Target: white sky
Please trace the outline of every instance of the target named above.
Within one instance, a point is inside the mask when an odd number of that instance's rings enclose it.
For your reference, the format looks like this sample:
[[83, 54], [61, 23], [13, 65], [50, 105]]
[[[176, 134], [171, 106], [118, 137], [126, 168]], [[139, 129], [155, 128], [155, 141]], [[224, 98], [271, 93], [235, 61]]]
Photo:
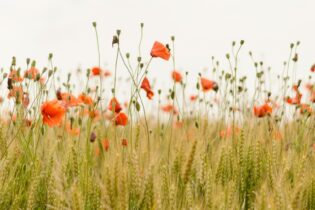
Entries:
[[[19, 65], [24, 65], [26, 57], [36, 59], [40, 67], [46, 66], [48, 53], [52, 52], [54, 56], [54, 63], [63, 71], [74, 70], [79, 65], [84, 69], [97, 64], [97, 57], [95, 36], [91, 22], [97, 21], [101, 44], [102, 64], [108, 63], [108, 68], [113, 69], [115, 51], [111, 46], [112, 36], [118, 28], [122, 30], [121, 41], [123, 51], [129, 51], [135, 58], [139, 37], [139, 23], [144, 21], [144, 42], [142, 50], [144, 59], [148, 59], [150, 50], [154, 41], [169, 42], [170, 35], [176, 35], [176, 56], [177, 68], [185, 71], [189, 70], [194, 77], [205, 67], [209, 67], [212, 55], [220, 59], [222, 64], [226, 66], [225, 53], [230, 50], [231, 41], [244, 39], [246, 44], [241, 54], [242, 73], [247, 74], [254, 71], [247, 53], [250, 49], [258, 59], [262, 60], [276, 72], [281, 72], [283, 62], [288, 56], [290, 42], [301, 41], [300, 51], [299, 75], [302, 76], [308, 73], [309, 68], [315, 61], [315, 0], [172, 0], [76, 0], [0, 0], [0, 67], [8, 68], [13, 55], [17, 57]], [[148, 74], [162, 81], [168, 82], [172, 64], [161, 60], [155, 60]]]

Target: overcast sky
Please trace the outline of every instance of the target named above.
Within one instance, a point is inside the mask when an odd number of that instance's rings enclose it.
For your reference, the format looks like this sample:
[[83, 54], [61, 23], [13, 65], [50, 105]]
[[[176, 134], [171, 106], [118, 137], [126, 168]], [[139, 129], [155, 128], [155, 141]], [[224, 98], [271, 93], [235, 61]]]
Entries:
[[[149, 59], [149, 52], [154, 41], [169, 42], [171, 34], [176, 37], [176, 54], [177, 68], [184, 71], [189, 71], [195, 76], [206, 67], [209, 67], [212, 55], [221, 60], [222, 65], [226, 65], [224, 56], [230, 49], [231, 41], [244, 39], [246, 44], [241, 54], [242, 69], [243, 75], [254, 70], [247, 55], [249, 50], [253, 51], [258, 60], [262, 60], [276, 72], [281, 72], [282, 62], [288, 58], [290, 42], [301, 41], [299, 71], [299, 75], [303, 76], [308, 72], [310, 65], [315, 62], [315, 0], [168, 0], [39, 0], [0, 0], [0, 67], [8, 68], [12, 55], [16, 56], [20, 65], [24, 64], [25, 58], [29, 57], [37, 60], [39, 67], [46, 66], [48, 53], [52, 52], [54, 56], [54, 63], [63, 71], [72, 71], [80, 65], [84, 69], [97, 64], [97, 58], [95, 36], [91, 22], [97, 21], [100, 38], [102, 65], [112, 70], [114, 61], [115, 50], [111, 46], [112, 36], [118, 28], [122, 30], [121, 40], [122, 50], [135, 56], [139, 38], [139, 23], [144, 22], [144, 39], [142, 51], [145, 59]], [[168, 81], [172, 67], [171, 62], [157, 60], [152, 64], [151, 75], [162, 81]]]

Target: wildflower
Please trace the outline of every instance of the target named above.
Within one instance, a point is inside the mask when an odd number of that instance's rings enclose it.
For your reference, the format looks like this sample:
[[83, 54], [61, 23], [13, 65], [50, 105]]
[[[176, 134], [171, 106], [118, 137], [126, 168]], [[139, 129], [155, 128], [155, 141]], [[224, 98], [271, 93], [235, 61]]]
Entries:
[[91, 97], [83, 93], [78, 96], [78, 100], [82, 103], [86, 104], [87, 105], [92, 105], [93, 103], [93, 101]]
[[108, 139], [104, 139], [102, 142], [103, 147], [105, 151], [108, 151], [109, 149], [109, 145], [110, 147], [109, 142], [109, 140]]
[[87, 108], [87, 112], [89, 116], [89, 117], [95, 121], [99, 120], [101, 116], [100, 115], [100, 114], [99, 110], [95, 109], [89, 111]]
[[93, 76], [97, 76], [101, 75], [102, 71], [103, 70], [99, 67], [94, 67], [93, 66], [92, 71]]
[[73, 123], [69, 122], [66, 124], [66, 130], [70, 135], [74, 136], [78, 136], [80, 133], [80, 128], [75, 128], [73, 127]]
[[312, 109], [310, 105], [306, 104], [300, 104], [300, 113], [303, 114], [312, 114]]
[[69, 93], [61, 93], [60, 96], [61, 96], [61, 100], [65, 103], [67, 107], [72, 107], [77, 106], [80, 102], [80, 100], [71, 94]]
[[106, 77], [110, 77], [111, 76], [111, 72], [107, 70], [104, 72], [104, 76]]
[[113, 111], [111, 112], [115, 111], [115, 113], [119, 113], [122, 109], [122, 108], [117, 99], [115, 97], [111, 99], [108, 107], [108, 110]]
[[151, 89], [151, 87], [148, 79], [146, 78], [148, 77], [144, 77], [143, 82], [142, 80], [141, 88], [145, 90], [148, 98], [149, 99], [151, 100], [154, 95], [154, 93]]
[[161, 107], [161, 108], [164, 112], [168, 113], [173, 112], [173, 114], [177, 114], [178, 113], [175, 107], [171, 104], [168, 104]]
[[254, 114], [255, 116], [260, 118], [266, 116], [266, 115], [270, 115], [272, 112], [272, 108], [269, 104], [265, 103], [264, 105], [260, 106], [254, 106]]
[[179, 84], [182, 80], [182, 76], [181, 73], [175, 70], [172, 72], [172, 77], [175, 82], [179, 82]]
[[151, 50], [150, 56], [151, 55], [153, 57], [158, 57], [168, 61], [170, 57], [170, 52], [168, 48], [166, 47], [161, 43], [156, 41], [153, 46]]
[[128, 145], [128, 140], [126, 139], [122, 139], [122, 146], [127, 147]]
[[18, 102], [21, 102], [23, 98], [23, 90], [21, 86], [13, 86], [13, 88], [9, 91], [8, 98], [13, 98], [11, 97], [16, 98], [14, 99]]
[[64, 115], [66, 111], [65, 107], [61, 104], [61, 102], [55, 99], [56, 100], [47, 101], [42, 104], [41, 108], [41, 112], [43, 119], [43, 123], [48, 125], [50, 127], [56, 126], [60, 124]]
[[315, 65], [314, 63], [311, 67], [310, 71], [311, 69], [311, 73], [312, 71], [314, 74], [315, 70]]
[[38, 69], [33, 66], [31, 68], [25, 71], [24, 76], [25, 78], [29, 79], [36, 80], [37, 76], [38, 74], [39, 76], [39, 72]]
[[190, 97], [190, 101], [192, 101], [192, 102], [196, 100], [197, 100], [198, 96], [196, 95], [191, 95]]
[[299, 105], [301, 102], [302, 96], [303, 95], [299, 92], [298, 87], [299, 86], [295, 85], [294, 84], [293, 89], [296, 94], [295, 97], [287, 97], [286, 101], [288, 104], [295, 105]]
[[218, 84], [214, 81], [209, 80], [205, 78], [201, 77], [201, 84], [203, 91], [206, 91], [204, 92], [211, 90], [217, 91], [218, 89]]
[[20, 75], [20, 71], [12, 70], [11, 70], [8, 78], [11, 79], [16, 82], [22, 82], [23, 80], [23, 79]]
[[115, 116], [115, 125], [126, 126], [128, 122], [128, 116], [124, 113], [121, 112], [119, 113]]

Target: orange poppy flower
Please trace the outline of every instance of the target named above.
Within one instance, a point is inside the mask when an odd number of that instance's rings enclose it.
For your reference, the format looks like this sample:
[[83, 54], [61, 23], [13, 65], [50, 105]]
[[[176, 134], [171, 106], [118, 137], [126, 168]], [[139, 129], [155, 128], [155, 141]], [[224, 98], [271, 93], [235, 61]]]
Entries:
[[93, 103], [93, 101], [91, 97], [83, 93], [79, 95], [78, 98], [80, 102], [85, 104], [88, 105], [92, 105]]
[[37, 77], [38, 74], [39, 76], [39, 72], [37, 68], [33, 67], [31, 67], [31, 68], [25, 71], [24, 76], [26, 78], [35, 80]]
[[272, 112], [272, 108], [269, 104], [265, 103], [264, 105], [260, 106], [254, 106], [254, 114], [255, 116], [260, 118], [266, 116], [266, 115], [270, 115]]
[[65, 103], [67, 107], [73, 107], [79, 105], [80, 101], [80, 100], [71, 94], [69, 93], [61, 93], [60, 96], [61, 96], [61, 100]]
[[113, 112], [114, 111], [116, 112], [114, 113], [119, 113], [122, 109], [121, 105], [120, 104], [116, 98], [112, 98], [109, 104], [108, 109], [109, 110]]
[[126, 126], [128, 122], [128, 116], [124, 113], [121, 112], [119, 113], [115, 116], [115, 125]]
[[102, 141], [102, 145], [105, 151], [108, 151], [109, 149], [109, 145], [110, 147], [109, 142], [109, 140], [108, 139], [105, 139]]
[[96, 109], [88, 111], [88, 114], [91, 119], [93, 119], [93, 121], [97, 121], [101, 118], [100, 111]]
[[150, 56], [151, 55], [153, 57], [157, 57], [161, 58], [165, 60], [169, 60], [170, 56], [170, 52], [168, 48], [166, 47], [161, 43], [157, 41], [155, 41], [151, 50]]
[[313, 111], [312, 110], [311, 106], [307, 104], [300, 104], [300, 113], [303, 114], [312, 114]]
[[313, 64], [310, 70], [312, 71], [310, 72], [315, 72], [315, 64]]
[[111, 72], [107, 70], [104, 72], [104, 76], [106, 77], [110, 77], [111, 76]]
[[177, 114], [178, 113], [175, 107], [171, 104], [168, 104], [161, 107], [161, 108], [164, 112], [168, 113], [173, 112], [173, 114]]
[[148, 79], [146, 78], [148, 77], [144, 77], [143, 82], [142, 80], [141, 88], [145, 90], [148, 98], [149, 99], [151, 100], [154, 95], [154, 93], [151, 89], [151, 87]]
[[41, 112], [43, 119], [43, 123], [49, 126], [50, 127], [56, 126], [60, 124], [66, 111], [65, 107], [63, 106], [61, 102], [55, 99], [53, 100], [44, 102], [41, 107]]
[[11, 70], [9, 76], [9, 78], [16, 82], [20, 82], [24, 80], [23, 79], [20, 75], [20, 72], [15, 70]]
[[315, 103], [315, 86], [311, 84], [307, 84], [306, 87], [306, 88], [310, 93], [310, 101], [313, 103]]
[[69, 121], [66, 125], [66, 130], [70, 135], [74, 136], [78, 136], [80, 133], [80, 128], [74, 128], [72, 124], [71, 126], [71, 124]]
[[287, 97], [286, 102], [289, 104], [293, 105], [297, 105], [301, 103], [302, 96], [303, 95], [299, 92], [298, 87], [297, 85], [293, 85], [293, 87], [292, 87], [295, 93], [296, 93], [295, 97]]
[[196, 95], [191, 95], [190, 97], [190, 101], [194, 101], [197, 100], [198, 96]]
[[102, 71], [103, 70], [99, 67], [93, 67], [91, 71], [92, 71], [93, 76], [97, 76], [101, 75]]
[[182, 81], [182, 77], [181, 73], [175, 70], [172, 72], [172, 77], [175, 82], [181, 82]]
[[8, 96], [8, 98], [15, 98], [16, 100], [21, 102], [23, 98], [23, 90], [21, 86], [15, 86], [9, 91]]
[[201, 77], [201, 84], [203, 91], [206, 91], [204, 92], [211, 90], [217, 91], [218, 89], [218, 84], [214, 81], [209, 80], [205, 78]]

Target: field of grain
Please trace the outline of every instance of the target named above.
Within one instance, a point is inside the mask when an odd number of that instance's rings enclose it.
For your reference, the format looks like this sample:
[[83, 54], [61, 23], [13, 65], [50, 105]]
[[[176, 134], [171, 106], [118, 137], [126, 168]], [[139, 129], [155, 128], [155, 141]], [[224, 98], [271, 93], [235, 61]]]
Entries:
[[[35, 60], [28, 59], [24, 62], [13, 56], [10, 68], [1, 67], [0, 84], [5, 95], [1, 98], [0, 155], [0, 209], [159, 209], [163, 210], [188, 209], [315, 209], [315, 117], [314, 113], [315, 93], [315, 65], [303, 70], [310, 76], [307, 81], [296, 78], [296, 65], [299, 61], [298, 51], [299, 41], [288, 45], [288, 60], [283, 65], [282, 73], [277, 76], [271, 74], [269, 69], [250, 52], [243, 58], [238, 55], [246, 43], [242, 40], [231, 43], [232, 50], [219, 62], [213, 56], [210, 70], [200, 73], [197, 78], [177, 69], [175, 50], [176, 37], [170, 37], [168, 44], [157, 41], [152, 44], [152, 49], [141, 49], [142, 36], [135, 44], [139, 53], [132, 56], [124, 51], [120, 43], [121, 31], [117, 30], [112, 39], [113, 49], [116, 53], [115, 68], [110, 70], [103, 68], [100, 62], [88, 69], [80, 69], [67, 75], [59, 71], [54, 62], [54, 55], [49, 53], [47, 66], [39, 67]], [[169, 75], [173, 82], [163, 89], [153, 88], [150, 66], [151, 62], [170, 62], [174, 68], [160, 71]], [[255, 71], [255, 87], [249, 87], [246, 75], [239, 73], [239, 59], [252, 59], [251, 71]], [[100, 58], [98, 27], [95, 21], [91, 27], [95, 30], [98, 53]], [[128, 96], [123, 98], [117, 95], [122, 87], [127, 88]], [[117, 71], [123, 71], [129, 82], [117, 78]], [[71, 84], [74, 80], [83, 81], [78, 87]], [[276, 83], [279, 88], [273, 88], [270, 83]], [[140, 24], [141, 36], [144, 25]]]

